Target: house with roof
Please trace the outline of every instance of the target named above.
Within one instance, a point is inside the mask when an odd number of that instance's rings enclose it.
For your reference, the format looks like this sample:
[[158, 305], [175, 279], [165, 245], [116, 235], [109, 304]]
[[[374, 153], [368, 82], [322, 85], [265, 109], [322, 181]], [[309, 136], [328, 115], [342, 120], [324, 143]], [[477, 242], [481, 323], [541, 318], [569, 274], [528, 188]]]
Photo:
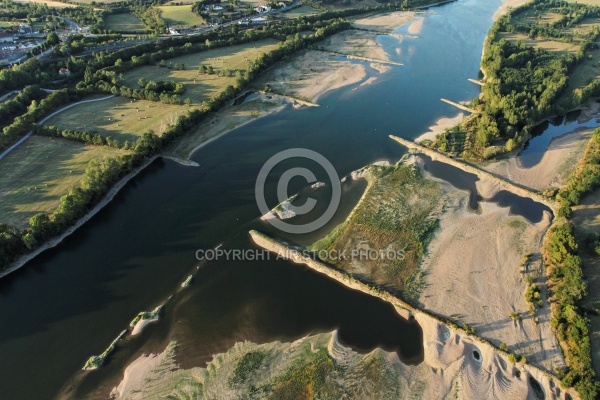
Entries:
[[254, 10], [259, 13], [263, 13], [271, 11], [272, 7], [270, 5], [264, 4], [260, 4], [262, 5], [257, 6]]

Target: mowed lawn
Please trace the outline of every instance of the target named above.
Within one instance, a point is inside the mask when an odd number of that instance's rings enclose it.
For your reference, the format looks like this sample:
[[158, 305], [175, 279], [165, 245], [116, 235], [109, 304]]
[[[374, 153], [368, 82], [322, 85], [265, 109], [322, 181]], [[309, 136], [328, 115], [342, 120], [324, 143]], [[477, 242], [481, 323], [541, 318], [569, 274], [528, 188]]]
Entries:
[[114, 97], [103, 101], [80, 104], [71, 108], [47, 121], [44, 125], [50, 125], [65, 129], [81, 131], [96, 132], [105, 136], [110, 136], [122, 143], [128, 141], [132, 144], [144, 133], [151, 130], [160, 135], [171, 125], [175, 124], [179, 116], [186, 113], [191, 107], [182, 105], [173, 105], [141, 100], [133, 100], [121, 97]]
[[116, 32], [124, 31], [127, 32], [146, 31], [147, 29], [140, 19], [131, 14], [127, 13], [123, 13], [121, 14], [116, 14], [108, 15], [105, 19], [105, 26], [107, 30], [112, 30]]
[[33, 135], [0, 161], [0, 222], [22, 228], [27, 226], [29, 218], [40, 212], [53, 212], [60, 203], [60, 198], [68, 192], [70, 188], [78, 186], [88, 165], [90, 160], [114, 156], [128, 152], [104, 146], [91, 146], [68, 140]]
[[161, 16], [167, 23], [171, 27], [191, 27], [203, 24], [205, 23], [204, 19], [192, 11], [192, 5], [178, 5], [176, 6], [161, 6], [157, 7], [161, 12]]
[[166, 60], [168, 66], [180, 63], [185, 64], [185, 70], [177, 70], [152, 66], [144, 66], [125, 73], [124, 78], [126, 84], [133, 88], [139, 88], [138, 81], [142, 77], [149, 81], [174, 81], [183, 83], [186, 90], [182, 96], [184, 98], [190, 98], [194, 104], [199, 104], [203, 101], [210, 99], [235, 82], [235, 77], [220, 76], [216, 73], [212, 75], [200, 74], [198, 70], [200, 65], [212, 66], [216, 72], [223, 70], [246, 71], [250, 61], [255, 59], [261, 54], [276, 48], [279, 42], [272, 39], [267, 39], [256, 42], [225, 47]]

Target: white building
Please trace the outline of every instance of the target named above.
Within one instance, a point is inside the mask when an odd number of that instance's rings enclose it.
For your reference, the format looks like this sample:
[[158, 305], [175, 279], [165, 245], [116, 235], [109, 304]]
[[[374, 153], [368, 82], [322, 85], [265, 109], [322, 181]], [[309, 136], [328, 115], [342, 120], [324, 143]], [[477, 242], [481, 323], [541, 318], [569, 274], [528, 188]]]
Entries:
[[271, 11], [271, 6], [263, 4], [264, 5], [260, 5], [254, 9], [255, 11], [259, 13], [263, 13]]
[[262, 17], [257, 17], [259, 18], [255, 18], [251, 19], [252, 24], [266, 24], [268, 22], [266, 18]]
[[3, 43], [14, 42], [18, 40], [18, 37], [16, 37], [11, 34], [0, 33], [0, 43]]

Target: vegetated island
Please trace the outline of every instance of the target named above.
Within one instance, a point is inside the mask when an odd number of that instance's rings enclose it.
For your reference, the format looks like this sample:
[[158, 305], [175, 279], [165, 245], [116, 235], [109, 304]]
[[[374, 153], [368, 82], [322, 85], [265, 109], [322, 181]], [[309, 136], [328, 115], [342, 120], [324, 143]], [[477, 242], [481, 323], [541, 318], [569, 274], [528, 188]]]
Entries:
[[113, 341], [102, 354], [96, 356], [91, 356], [86, 362], [82, 369], [87, 371], [88, 370], [93, 370], [99, 368], [110, 354], [114, 350], [117, 343], [127, 332], [127, 330], [123, 330]]
[[[157, 306], [153, 311], [144, 311], [139, 313], [130, 323], [130, 328], [132, 328], [131, 335], [134, 336], [142, 332], [146, 325], [150, 323], [158, 321], [160, 316], [160, 313], [164, 305], [164, 304]], [[192, 279], [187, 278], [186, 282]]]

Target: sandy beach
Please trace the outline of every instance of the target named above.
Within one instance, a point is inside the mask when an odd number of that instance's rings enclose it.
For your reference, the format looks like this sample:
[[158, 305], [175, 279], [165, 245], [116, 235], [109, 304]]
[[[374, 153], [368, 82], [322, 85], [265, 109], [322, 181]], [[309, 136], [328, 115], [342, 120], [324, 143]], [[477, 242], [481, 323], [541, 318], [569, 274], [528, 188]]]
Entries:
[[211, 116], [207, 118], [191, 131], [174, 144], [174, 145], [165, 151], [166, 154], [184, 159], [188, 159], [195, 151], [217, 139], [223, 135], [233, 130], [251, 122], [256, 119], [276, 112], [282, 109], [285, 105], [285, 101], [276, 96], [259, 95], [256, 99], [245, 102], [237, 106], [229, 106], [215, 113]]
[[519, 161], [519, 156], [514, 156], [482, 166], [487, 170], [493, 173], [504, 176], [510, 180], [521, 184], [531, 188], [540, 190], [552, 187], [559, 188], [563, 186], [573, 169], [576, 165], [581, 153], [592, 134], [593, 129], [581, 129], [554, 139], [550, 144], [539, 163], [530, 168], [524, 168]]
[[495, 20], [504, 14], [508, 12], [510, 8], [515, 8], [530, 2], [530, 0], [502, 0], [502, 5], [496, 12], [493, 17], [494, 21]]
[[356, 30], [347, 30], [336, 34], [326, 39], [320, 43], [320, 48], [332, 52], [362, 57], [384, 61], [389, 61], [389, 56], [377, 41], [377, 33], [373, 32], [360, 31]]
[[[482, 165], [483, 168], [491, 172], [505, 177], [510, 180], [540, 191], [551, 187], [558, 188], [565, 186], [567, 179], [575, 167], [581, 154], [593, 132], [593, 128], [580, 128], [553, 139], [539, 162], [530, 168], [523, 167], [518, 155], [513, 155], [500, 160]], [[590, 120], [600, 118], [600, 103], [592, 103], [583, 108], [578, 118], [578, 122], [582, 123]]]
[[366, 75], [365, 68], [361, 65], [352, 63], [346, 60], [339, 60], [337, 55], [326, 52], [309, 50], [301, 53], [282, 65], [271, 70], [257, 81], [253, 86], [258, 89], [268, 86], [276, 93], [301, 99], [316, 103], [321, 96], [331, 90], [360, 82]]
[[[525, 274], [521, 272], [522, 260], [526, 254], [532, 254], [532, 261], [528, 267], [529, 275], [536, 279], [541, 278], [540, 243], [550, 224], [550, 215], [546, 213], [540, 222], [533, 223], [520, 216], [510, 215], [509, 210], [493, 203], [481, 202], [479, 213], [467, 210], [469, 197], [467, 192], [463, 192], [444, 182], [443, 186], [448, 200], [437, 231], [427, 250], [426, 256], [422, 264], [427, 284], [419, 299], [424, 309], [453, 319], [460, 325], [465, 322], [475, 329], [476, 334], [498, 346], [504, 342], [511, 351], [525, 355], [528, 361], [549, 371], [564, 365], [561, 354], [549, 324], [549, 308], [547, 304], [536, 312], [537, 324], [528, 313], [528, 305], [523, 297], [526, 290]], [[499, 192], [496, 182], [484, 178], [477, 181], [477, 190], [486, 199]], [[512, 312], [520, 316], [519, 322], [509, 318]]]
[[433, 141], [438, 134], [443, 132], [447, 129], [451, 128], [457, 125], [463, 121], [465, 117], [465, 113], [460, 113], [454, 117], [447, 117], [441, 118], [436, 121], [435, 125], [429, 127], [429, 131], [425, 132], [420, 136], [415, 139], [415, 142], [419, 143], [424, 140], [429, 140]]
[[[416, 22], [417, 17], [417, 13], [413, 12], [401, 12], [395, 12], [358, 19], [353, 22], [353, 25], [358, 28], [384, 33], [390, 33], [401, 26], [408, 23], [412, 23], [411, 26]], [[419, 28], [415, 33], [420, 32], [420, 25], [416, 25], [413, 29]], [[422, 25], [422, 18], [420, 18], [420, 22]]]

